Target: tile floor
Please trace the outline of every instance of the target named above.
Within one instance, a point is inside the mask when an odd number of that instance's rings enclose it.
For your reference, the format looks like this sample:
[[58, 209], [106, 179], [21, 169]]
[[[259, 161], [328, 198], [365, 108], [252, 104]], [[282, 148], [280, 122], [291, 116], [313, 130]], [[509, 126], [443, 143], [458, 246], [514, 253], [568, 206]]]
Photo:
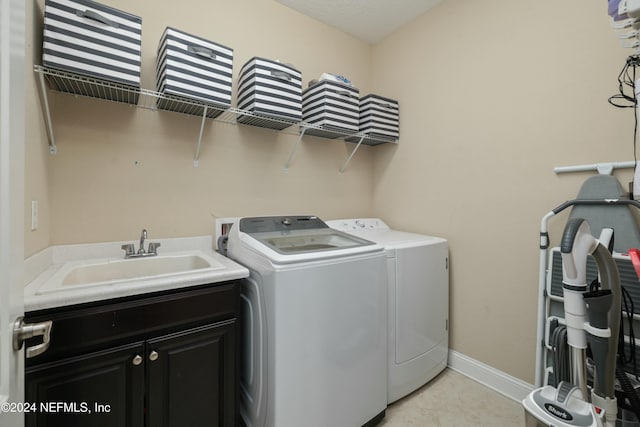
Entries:
[[377, 427], [517, 427], [524, 427], [524, 414], [520, 403], [506, 397], [486, 387], [463, 375], [446, 368], [442, 373], [427, 384], [408, 396], [394, 403], [387, 408], [385, 419]]

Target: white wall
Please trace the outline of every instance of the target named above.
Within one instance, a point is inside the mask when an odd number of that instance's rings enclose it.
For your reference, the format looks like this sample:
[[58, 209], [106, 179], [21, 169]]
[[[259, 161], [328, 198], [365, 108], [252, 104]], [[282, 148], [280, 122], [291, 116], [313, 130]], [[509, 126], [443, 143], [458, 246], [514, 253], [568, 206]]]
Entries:
[[[450, 240], [451, 272], [451, 348], [529, 382], [534, 382], [539, 231], [542, 215], [577, 194], [580, 184], [589, 174], [555, 176], [553, 166], [632, 160], [633, 111], [612, 108], [606, 100], [618, 90], [617, 76], [631, 50], [623, 50], [609, 25], [606, 2], [571, 0], [561, 2], [513, 0], [447, 0], [373, 48], [372, 87], [389, 96], [399, 98], [401, 109], [401, 134], [400, 145], [379, 147], [374, 153], [374, 212], [395, 227], [442, 236]], [[565, 219], [558, 217], [551, 236], [557, 238]], [[629, 172], [618, 173], [626, 187]]]

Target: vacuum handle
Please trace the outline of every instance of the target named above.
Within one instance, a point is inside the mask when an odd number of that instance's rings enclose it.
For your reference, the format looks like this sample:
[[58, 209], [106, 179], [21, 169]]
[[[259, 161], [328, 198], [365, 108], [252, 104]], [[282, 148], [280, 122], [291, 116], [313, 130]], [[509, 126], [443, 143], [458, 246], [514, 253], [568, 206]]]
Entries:
[[584, 292], [587, 290], [586, 279], [586, 268], [587, 256], [593, 252], [598, 243], [596, 239], [592, 236], [588, 222], [584, 219], [580, 218], [573, 218], [568, 220], [563, 233], [561, 241], [561, 250], [563, 277], [563, 288], [571, 290]]

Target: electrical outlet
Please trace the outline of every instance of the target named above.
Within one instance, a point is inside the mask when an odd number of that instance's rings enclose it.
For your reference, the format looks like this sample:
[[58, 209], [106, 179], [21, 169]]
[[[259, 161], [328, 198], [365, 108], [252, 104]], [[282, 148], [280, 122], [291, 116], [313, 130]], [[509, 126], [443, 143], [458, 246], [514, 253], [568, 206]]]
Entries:
[[38, 226], [38, 201], [34, 200], [31, 203], [31, 230], [33, 231], [37, 230]]

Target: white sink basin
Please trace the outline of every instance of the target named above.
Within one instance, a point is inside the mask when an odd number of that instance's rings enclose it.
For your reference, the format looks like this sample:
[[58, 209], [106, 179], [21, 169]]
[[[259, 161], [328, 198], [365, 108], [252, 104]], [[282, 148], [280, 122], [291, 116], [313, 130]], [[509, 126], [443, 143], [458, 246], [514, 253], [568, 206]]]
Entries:
[[186, 272], [213, 267], [210, 263], [199, 255], [185, 255], [184, 256], [162, 257], [134, 258], [103, 263], [75, 267], [63, 278], [62, 286], [71, 286], [83, 284], [161, 275]]
[[38, 290], [38, 294], [63, 291], [91, 286], [106, 285], [116, 285], [120, 283], [153, 279], [172, 276], [179, 276], [187, 274], [226, 268], [208, 254], [197, 251], [141, 258], [119, 259], [105, 259], [70, 262], [61, 267], [47, 284]]

